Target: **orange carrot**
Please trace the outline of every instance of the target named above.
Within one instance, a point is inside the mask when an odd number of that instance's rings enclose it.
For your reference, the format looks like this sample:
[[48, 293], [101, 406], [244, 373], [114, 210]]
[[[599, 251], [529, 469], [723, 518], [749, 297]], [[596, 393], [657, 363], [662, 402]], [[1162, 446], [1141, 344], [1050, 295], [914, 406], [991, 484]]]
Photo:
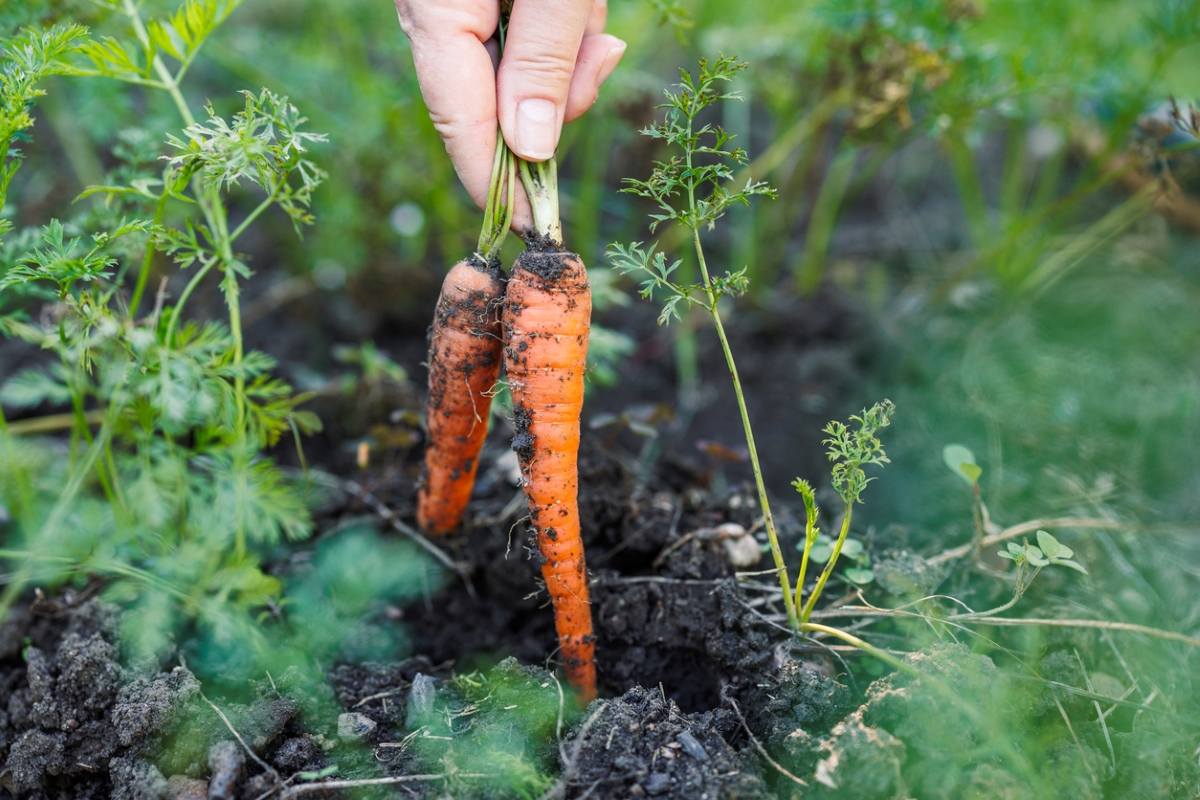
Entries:
[[487, 434], [492, 389], [497, 382], [501, 360], [500, 308], [504, 291], [504, 277], [498, 265], [474, 258], [455, 264], [444, 281], [430, 332], [428, 395], [426, 410], [427, 441], [424, 481], [418, 495], [417, 519], [421, 528], [432, 535], [444, 535], [459, 527], [471, 496], [480, 452]]
[[492, 390], [498, 378], [502, 350], [500, 314], [505, 282], [497, 257], [512, 221], [516, 188], [516, 163], [498, 131], [490, 188], [476, 256], [456, 264], [445, 278], [430, 330], [429, 373], [426, 412], [427, 441], [424, 479], [419, 490], [417, 516], [420, 527], [432, 535], [445, 535], [461, 525], [472, 491], [480, 452], [487, 434]]
[[519, 459], [541, 556], [543, 576], [554, 607], [556, 629], [568, 679], [586, 703], [596, 697], [595, 645], [578, 506], [578, 451], [591, 311], [591, 295], [584, 264], [579, 257], [561, 249], [556, 160], [552, 158], [537, 164], [516, 160], [532, 213], [535, 230], [525, 233], [527, 248], [514, 264], [507, 289], [503, 312], [505, 369], [513, 403], [516, 434], [512, 442]]
[[528, 248], [516, 261], [509, 279], [503, 313], [505, 339], [504, 362], [513, 403], [516, 431], [512, 444], [518, 454], [543, 563], [543, 576], [554, 606], [556, 627], [569, 681], [587, 702], [596, 697], [593, 629], [577, 499], [578, 483], [577, 461], [591, 310], [591, 296], [584, 265], [578, 256], [551, 247], [537, 251]]

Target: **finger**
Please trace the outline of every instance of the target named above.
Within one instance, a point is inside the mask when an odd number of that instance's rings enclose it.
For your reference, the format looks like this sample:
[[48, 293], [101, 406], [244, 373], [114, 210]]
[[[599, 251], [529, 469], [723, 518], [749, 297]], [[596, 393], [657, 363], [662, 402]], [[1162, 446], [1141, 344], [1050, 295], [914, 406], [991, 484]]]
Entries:
[[502, 60], [497, 77], [498, 118], [507, 143], [516, 154], [530, 161], [541, 161], [551, 157], [557, 147], [565, 113], [569, 88], [585, 30], [594, 5], [593, 0], [515, 0]]
[[607, 0], [594, 0], [590, 9], [584, 33], [584, 37], [603, 33], [606, 25], [607, 9]]
[[608, 34], [586, 35], [581, 45], [578, 58], [569, 88], [564, 117], [564, 122], [570, 122], [582, 115], [596, 102], [600, 88], [617, 66], [626, 48], [626, 43], [614, 36]]
[[496, 106], [494, 65], [485, 44], [498, 22], [497, 4], [479, 0], [451, 4], [438, 4], [419, 2], [398, 2], [402, 27], [410, 39], [417, 76], [423, 98], [435, 128], [441, 137], [461, 182], [478, 205], [482, 206], [487, 198], [496, 139]]

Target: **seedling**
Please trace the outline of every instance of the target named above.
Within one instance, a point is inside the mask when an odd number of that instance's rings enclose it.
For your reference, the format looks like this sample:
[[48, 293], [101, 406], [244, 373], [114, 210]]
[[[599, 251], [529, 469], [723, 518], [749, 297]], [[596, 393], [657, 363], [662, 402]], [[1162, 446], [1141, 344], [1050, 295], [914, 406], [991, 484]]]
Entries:
[[1060, 566], [1072, 569], [1086, 575], [1087, 571], [1083, 566], [1071, 559], [1075, 553], [1045, 530], [1036, 531], [1038, 546], [1031, 545], [1026, 539], [1019, 545], [1014, 542], [1008, 542], [1005, 549], [998, 552], [999, 557], [1016, 562], [1016, 570], [1013, 596], [1010, 601], [999, 607], [982, 612], [953, 615], [950, 619], [957, 619], [967, 617], [984, 617], [997, 614], [1012, 608], [1022, 597], [1042, 569], [1048, 566]]
[[[806, 538], [794, 603], [799, 609], [800, 624], [807, 624], [812, 611], [847, 544], [854, 504], [861, 503], [862, 492], [873, 478], [867, 477], [863, 468], [869, 465], [881, 466], [890, 462], [876, 433], [888, 425], [895, 408], [890, 400], [884, 400], [862, 414], [849, 417], [858, 426], [855, 430], [838, 421], [831, 421], [825, 428], [829, 459], [835, 462], [832, 472], [832, 482], [844, 505], [843, 519], [838, 538], [833, 541], [827, 556], [815, 523], [818, 511], [813, 490], [808, 482], [798, 479], [793, 484], [804, 500], [806, 511]], [[875, 577], [867, 567], [870, 563], [863, 560], [866, 555], [860, 542], [854, 541], [847, 554], [857, 562], [857, 566], [846, 571], [847, 580], [857, 584], [867, 584]], [[825, 566], [806, 603], [801, 607], [801, 598], [809, 560], [820, 562], [824, 559]]]
[[977, 465], [974, 454], [964, 446], [956, 444], [949, 444], [943, 450], [943, 459], [947, 467], [971, 486], [974, 498], [973, 509], [975, 527], [974, 550], [977, 557], [981, 548], [984, 534], [984, 519], [985, 511], [982, 504], [980, 487], [978, 481], [982, 474], [982, 468]]
[[765, 183], [748, 181], [742, 189], [729, 189], [734, 167], [748, 163], [746, 151], [730, 147], [731, 136], [718, 126], [697, 122], [702, 112], [717, 103], [741, 98], [720, 89], [749, 64], [727, 56], [715, 60], [701, 59], [697, 74], [681, 69], [681, 82], [666, 90], [665, 119], [646, 128], [641, 134], [663, 141], [681, 154], [656, 163], [648, 180], [626, 179], [626, 191], [653, 201], [658, 207], [648, 228], [654, 233], [663, 222], [676, 222], [689, 232], [702, 281], [683, 285], [675, 275], [683, 261], [667, 262], [667, 256], [653, 245], [644, 249], [641, 243], [610, 245], [609, 259], [619, 272], [643, 276], [640, 293], [644, 299], [654, 299], [657, 291], [662, 297], [663, 308], [658, 321], [661, 326], [680, 319], [680, 307], [695, 306], [712, 317], [733, 383], [768, 538], [781, 585], [789, 621], [794, 627], [799, 622], [767, 494], [740, 378], [724, 326], [719, 302], [725, 297], [742, 295], [749, 285], [745, 269], [716, 276], [710, 272], [700, 234], [702, 229], [712, 230], [733, 204], [749, 205], [751, 197], [775, 195]]

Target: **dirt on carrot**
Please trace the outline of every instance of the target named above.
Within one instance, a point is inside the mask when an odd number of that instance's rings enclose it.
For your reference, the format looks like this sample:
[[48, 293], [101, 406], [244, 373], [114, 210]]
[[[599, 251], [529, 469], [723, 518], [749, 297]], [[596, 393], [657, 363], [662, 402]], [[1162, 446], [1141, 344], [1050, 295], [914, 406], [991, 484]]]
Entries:
[[542, 245], [544, 249], [523, 253], [514, 264], [504, 304], [505, 368], [513, 402], [517, 434], [513, 440], [525, 482], [531, 519], [544, 562], [541, 570], [555, 608], [556, 628], [568, 678], [588, 701], [595, 696], [594, 639], [578, 507], [578, 455], [591, 302], [585, 267], [577, 256]]
[[429, 440], [425, 457], [425, 479], [418, 498], [418, 522], [427, 533], [446, 535], [460, 526], [474, 483], [479, 454], [487, 434], [492, 390], [498, 379], [502, 350], [500, 316], [505, 280], [498, 265], [475, 258], [457, 263], [445, 279], [430, 331], [428, 394], [426, 424]]

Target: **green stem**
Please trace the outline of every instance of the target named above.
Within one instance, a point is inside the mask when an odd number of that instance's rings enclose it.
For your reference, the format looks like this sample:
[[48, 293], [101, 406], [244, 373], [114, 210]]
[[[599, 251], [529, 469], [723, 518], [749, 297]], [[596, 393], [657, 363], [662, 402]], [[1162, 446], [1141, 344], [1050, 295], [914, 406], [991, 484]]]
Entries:
[[275, 187], [267, 196], [228, 236], [230, 245], [237, 240], [254, 221], [268, 208], [275, 202], [278, 197], [278, 187]]
[[[152, 66], [162, 82], [164, 89], [168, 92], [188, 126], [195, 125], [195, 119], [180, 91], [177, 79], [170, 72], [163, 61], [158, 55], [153, 55], [152, 60]], [[122, 7], [125, 14], [131, 21], [138, 39], [147, 53], [152, 52], [152, 47], [149, 36], [135, 3], [131, 0], [122, 0]]]
[[793, 601], [787, 569], [778, 540], [776, 528], [771, 511], [743, 391], [736, 365], [723, 325], [718, 306], [718, 300], [712, 286], [697, 228], [692, 228], [693, 240], [709, 304], [708, 308], [713, 320], [732, 380], [746, 439], [750, 460], [772, 554], [775, 563], [789, 621], [794, 629], [799, 622]]
[[803, 588], [806, 577], [811, 550], [815, 543], [818, 533], [815, 524], [817, 510], [811, 488], [802, 491], [806, 508], [806, 521], [805, 544], [795, 590], [794, 606], [800, 609]]
[[973, 557], [978, 558], [981, 550], [984, 534], [981, 511], [981, 495], [980, 488], [977, 482], [973, 482], [973, 512], [975, 528], [975, 537], [973, 547]]
[[218, 262], [214, 259], [205, 263], [196, 273], [186, 286], [171, 314], [167, 329], [164, 343], [168, 351], [173, 347], [174, 336], [182, 310], [199, 283]]
[[534, 232], [558, 243], [562, 244], [562, 235], [559, 202], [556, 159], [552, 157], [545, 161], [532, 163], [515, 157], [517, 161], [522, 183], [529, 199], [534, 220]]
[[515, 206], [516, 170], [515, 158], [504, 142], [502, 133], [497, 129], [497, 140], [488, 197], [484, 209], [484, 221], [479, 237], [477, 255], [487, 263], [498, 256], [512, 223]]
[[851, 504], [847, 504], [845, 508], [845, 514], [842, 526], [832, 554], [821, 574], [801, 613], [801, 623], [807, 623], [816, 604], [835, 566], [849, 531], [853, 508]]
[[[147, 284], [155, 250], [153, 242], [153, 233], [147, 241], [146, 250], [133, 295], [130, 301], [129, 316], [131, 320], [136, 319], [137, 312]], [[164, 176], [163, 191], [157, 203], [154, 219], [154, 227], [160, 225], [165, 212], [166, 204], [170, 194], [169, 187]]]
[[985, 618], [998, 614], [1011, 608], [1019, 602], [1040, 571], [1042, 567], [1037, 567], [1027, 579], [1024, 578], [1024, 565], [1019, 563], [1017, 570], [1016, 585], [1012, 599], [1004, 605], [982, 612], [974, 612], [950, 615], [946, 619], [956, 620]]

